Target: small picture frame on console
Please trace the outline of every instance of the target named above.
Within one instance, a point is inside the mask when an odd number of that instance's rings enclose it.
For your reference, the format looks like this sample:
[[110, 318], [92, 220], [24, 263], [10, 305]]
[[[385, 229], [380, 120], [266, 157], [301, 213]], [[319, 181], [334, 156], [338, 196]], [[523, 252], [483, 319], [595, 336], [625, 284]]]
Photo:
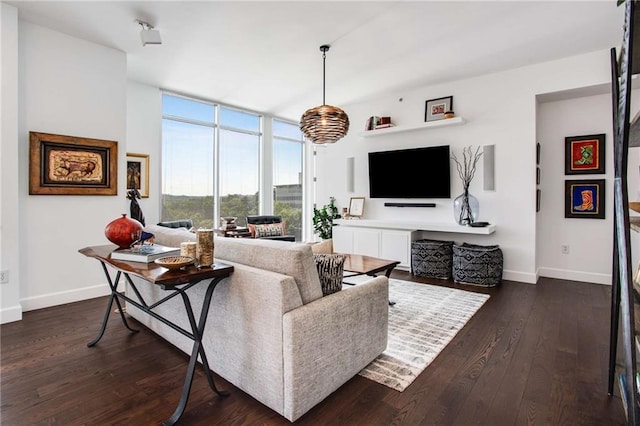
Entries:
[[359, 217], [363, 216], [365, 197], [351, 197], [349, 206], [349, 210], [348, 215], [351, 217]]

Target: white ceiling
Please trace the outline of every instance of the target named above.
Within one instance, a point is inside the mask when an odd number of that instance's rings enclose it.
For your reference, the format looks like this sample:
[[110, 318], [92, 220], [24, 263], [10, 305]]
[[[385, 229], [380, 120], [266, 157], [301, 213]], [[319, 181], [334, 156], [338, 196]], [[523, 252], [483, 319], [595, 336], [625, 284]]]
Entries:
[[[196, 2], [164, 1], [156, 2], [136, 1], [6, 2], [18, 8], [20, 18], [57, 31], [126, 52], [129, 79], [182, 93], [297, 120], [306, 109], [322, 103], [322, 59], [319, 45], [332, 44], [327, 56], [327, 103], [339, 106], [363, 101], [380, 94], [402, 95], [402, 91], [413, 87], [444, 82], [618, 46], [622, 36], [623, 10], [612, 0], [594, 1], [444, 1], [396, 2], [362, 1], [284, 1], [202, 1]], [[161, 32], [163, 44], [143, 47], [140, 40], [140, 27], [134, 19], [147, 20]]]

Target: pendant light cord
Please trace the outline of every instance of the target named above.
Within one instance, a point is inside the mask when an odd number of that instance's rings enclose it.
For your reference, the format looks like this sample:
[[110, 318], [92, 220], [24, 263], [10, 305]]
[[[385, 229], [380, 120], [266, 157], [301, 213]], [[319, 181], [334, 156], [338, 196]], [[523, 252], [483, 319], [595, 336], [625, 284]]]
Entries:
[[326, 103], [325, 98], [326, 76], [326, 52], [327, 51], [323, 50], [323, 105], [327, 104]]
[[325, 93], [326, 91], [326, 53], [329, 49], [331, 45], [323, 45], [319, 47], [323, 55], [322, 54], [323, 61], [323, 105], [326, 105]]

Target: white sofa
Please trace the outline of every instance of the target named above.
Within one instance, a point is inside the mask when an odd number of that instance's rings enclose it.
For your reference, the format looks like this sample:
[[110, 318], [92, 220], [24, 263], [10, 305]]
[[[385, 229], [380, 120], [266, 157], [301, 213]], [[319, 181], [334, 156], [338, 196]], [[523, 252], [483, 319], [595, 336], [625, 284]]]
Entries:
[[[310, 247], [306, 244], [276, 241], [215, 237], [215, 260], [235, 266], [233, 274], [218, 285], [214, 292], [203, 340], [210, 367], [219, 375], [291, 421], [296, 420], [355, 375], [386, 349], [388, 318], [388, 281], [386, 277], [376, 277], [364, 283], [324, 297]], [[129, 314], [186, 353], [191, 353], [192, 341], [129, 304], [127, 310]], [[150, 226], [145, 229], [154, 234], [158, 244], [178, 247], [181, 241], [195, 241], [195, 235], [186, 230]], [[175, 298], [158, 308], [158, 312], [188, 329], [188, 324], [181, 301]], [[136, 285], [148, 303], [158, 300], [168, 293], [137, 278]], [[203, 297], [205, 286], [195, 286], [188, 291], [197, 318], [199, 303], [193, 301]], [[135, 300], [135, 295], [127, 287], [127, 295]]]

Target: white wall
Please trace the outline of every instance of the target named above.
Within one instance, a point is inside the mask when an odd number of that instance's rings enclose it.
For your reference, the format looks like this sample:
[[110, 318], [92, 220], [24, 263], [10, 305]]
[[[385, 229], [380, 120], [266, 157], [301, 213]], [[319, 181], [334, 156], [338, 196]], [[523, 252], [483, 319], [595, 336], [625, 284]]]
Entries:
[[[21, 302], [24, 311], [108, 294], [105, 278], [98, 263], [79, 254], [77, 250], [85, 246], [108, 243], [103, 232], [106, 224], [128, 210], [124, 187], [124, 161], [126, 149], [126, 57], [124, 53], [65, 35], [24, 21], [19, 20], [19, 83], [18, 170], [12, 177], [19, 179], [19, 208], [20, 214], [18, 251], [20, 258], [18, 275]], [[28, 173], [29, 131], [34, 131], [118, 141], [118, 196], [58, 196], [28, 195]]]
[[146, 220], [146, 225], [155, 224], [160, 221], [161, 166], [162, 110], [162, 93], [158, 88], [135, 82], [128, 82], [127, 87], [127, 152], [149, 154], [149, 197], [138, 200]]
[[[538, 217], [539, 269], [540, 276], [577, 280], [610, 284], [612, 268], [611, 255], [612, 251], [613, 207], [613, 154], [612, 105], [610, 93], [540, 104], [538, 110], [538, 140], [541, 145], [541, 210]], [[564, 218], [564, 181], [576, 179], [602, 179], [606, 179], [605, 220]], [[594, 134], [605, 133], [605, 175], [564, 175], [565, 146], [565, 137]], [[560, 245], [569, 245], [569, 254], [562, 254]]]
[[[130, 208], [125, 196], [124, 168], [126, 152], [148, 153], [150, 157], [150, 198], [141, 201], [148, 223], [159, 221], [161, 142], [161, 95], [158, 89], [136, 83], [126, 83], [126, 54], [18, 20], [15, 8], [2, 3], [2, 145], [0, 151], [2, 207], [0, 211], [0, 268], [10, 270], [11, 283], [1, 286], [0, 323], [20, 319], [21, 311], [50, 306], [107, 294], [105, 280], [98, 263], [77, 253], [78, 248], [107, 242], [102, 232], [105, 225]], [[481, 203], [480, 219], [497, 224], [498, 230], [493, 236], [465, 236], [464, 241], [500, 244], [505, 252], [505, 278], [535, 283], [537, 263], [535, 254], [536, 236], [535, 191], [536, 95], [609, 83], [608, 52], [599, 52], [438, 86], [418, 88], [359, 104], [344, 106], [351, 119], [352, 130], [346, 138], [335, 145], [318, 149], [316, 174], [318, 178], [316, 199], [319, 205], [328, 202], [329, 196], [336, 196], [339, 207], [348, 206], [349, 196], [368, 195], [367, 152], [372, 151], [450, 144], [457, 153], [463, 146], [496, 144], [496, 191], [482, 191], [482, 166], [470, 187]], [[119, 141], [119, 196], [28, 196], [28, 131], [37, 131]], [[464, 126], [412, 132], [383, 138], [364, 139], [357, 136], [369, 115], [391, 115], [396, 125], [413, 125], [423, 121], [425, 99], [454, 95], [454, 110], [469, 122]], [[386, 208], [383, 200], [366, 200], [365, 217], [378, 219], [401, 218], [453, 222], [451, 200], [438, 200], [436, 209]], [[356, 158], [355, 193], [347, 193], [345, 185], [346, 157]], [[603, 263], [600, 269], [592, 271], [591, 277], [610, 273], [610, 265]], [[461, 240], [458, 234], [429, 235], [425, 237]], [[462, 185], [453, 174], [452, 194], [459, 194]], [[599, 255], [610, 259], [610, 249], [605, 247]], [[573, 247], [580, 242], [566, 241]], [[636, 171], [640, 157], [636, 154]]]
[[0, 210], [0, 269], [9, 271], [9, 282], [0, 286], [0, 323], [20, 320], [22, 316], [22, 308], [20, 304], [20, 294], [19, 253], [17, 249], [19, 242], [18, 234], [19, 218], [18, 202], [19, 198], [18, 181], [18, 130], [18, 20], [17, 9], [4, 3], [0, 3], [1, 27], [2, 94], [0, 107], [1, 127], [0, 162], [1, 173], [0, 178], [0, 200], [2, 200]]
[[[345, 138], [332, 146], [319, 148], [317, 165], [318, 187], [317, 202], [321, 205], [327, 203], [330, 196], [336, 196], [339, 207], [347, 206], [350, 196], [368, 196], [368, 177], [367, 152], [374, 151], [449, 144], [458, 155], [464, 146], [495, 144], [495, 172], [496, 190], [488, 193], [482, 190], [482, 166], [471, 185], [470, 190], [480, 201], [480, 220], [497, 224], [497, 232], [490, 236], [471, 236], [455, 234], [425, 234], [429, 237], [487, 244], [500, 244], [505, 254], [505, 279], [536, 283], [535, 145], [536, 141], [536, 95], [598, 85], [610, 82], [609, 51], [602, 51], [588, 54], [441, 85], [410, 90], [356, 105], [342, 105], [351, 119], [351, 130]], [[454, 97], [453, 110], [468, 121], [462, 126], [431, 129], [365, 139], [358, 136], [370, 115], [389, 115], [398, 126], [423, 123], [425, 100], [450, 95]], [[454, 223], [452, 208], [452, 199], [462, 191], [460, 180], [453, 171], [451, 200], [435, 200], [437, 208], [401, 208], [383, 207], [384, 199], [367, 199], [365, 205], [365, 219], [411, 219]], [[356, 176], [354, 194], [347, 193], [345, 187], [346, 157], [355, 157]], [[596, 271], [605, 275], [609, 271]]]

